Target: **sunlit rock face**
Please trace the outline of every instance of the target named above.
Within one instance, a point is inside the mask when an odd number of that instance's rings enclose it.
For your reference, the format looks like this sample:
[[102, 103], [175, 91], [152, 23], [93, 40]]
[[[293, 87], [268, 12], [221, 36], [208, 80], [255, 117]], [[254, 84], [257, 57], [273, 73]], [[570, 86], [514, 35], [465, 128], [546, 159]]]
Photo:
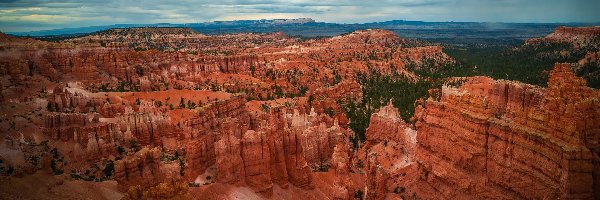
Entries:
[[366, 129], [366, 141], [354, 154], [352, 161], [352, 169], [360, 172], [366, 174], [366, 180], [365, 199], [384, 199], [391, 194], [390, 198], [401, 198], [397, 194], [401, 187], [403, 188], [411, 182], [405, 177], [407, 173], [416, 173], [413, 170], [416, 164], [414, 160], [416, 142], [416, 131], [403, 121], [400, 117], [400, 112], [391, 103], [389, 103], [371, 116], [369, 127]]
[[268, 141], [264, 132], [258, 132], [250, 130], [244, 134], [242, 139], [244, 150], [242, 153], [242, 157], [244, 161], [245, 175], [246, 184], [255, 191], [261, 193], [265, 193], [269, 196], [272, 192], [273, 184], [271, 180], [270, 159], [271, 161], [268, 143]]
[[584, 79], [574, 76], [569, 64], [557, 64], [551, 73], [547, 89], [510, 81], [498, 81], [483, 77], [471, 78], [460, 87], [447, 87], [442, 90], [441, 100], [428, 99], [418, 110], [416, 159], [420, 170], [419, 185], [415, 190], [425, 198], [491, 198], [495, 199], [504, 198], [592, 198], [598, 195], [597, 181], [598, 163], [599, 113], [599, 91], [586, 87]]

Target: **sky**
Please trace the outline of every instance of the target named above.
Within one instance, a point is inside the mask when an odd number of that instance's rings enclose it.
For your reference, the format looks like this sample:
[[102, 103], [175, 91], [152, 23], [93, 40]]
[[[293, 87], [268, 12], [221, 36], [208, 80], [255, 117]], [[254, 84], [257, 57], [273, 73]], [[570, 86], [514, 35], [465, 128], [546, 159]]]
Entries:
[[334, 0], [219, 0], [215, 1], [199, 0], [160, 1], [156, 0], [58, 0], [54, 1], [40, 0], [0, 0], [0, 32], [19, 32], [54, 29], [119, 24], [174, 23], [193, 23], [225, 20], [293, 18], [308, 17], [320, 22], [351, 23], [358, 23], [397, 20], [412, 20], [442, 22], [448, 21], [481, 22], [600, 22], [600, 0], [350, 0], [346, 1]]

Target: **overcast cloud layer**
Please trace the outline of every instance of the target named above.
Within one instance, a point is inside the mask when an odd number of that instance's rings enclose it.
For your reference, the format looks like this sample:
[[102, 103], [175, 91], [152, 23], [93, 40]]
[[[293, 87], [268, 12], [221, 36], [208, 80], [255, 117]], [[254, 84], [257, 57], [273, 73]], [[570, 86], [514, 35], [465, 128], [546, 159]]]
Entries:
[[348, 1], [320, 0], [221, 0], [214, 1], [198, 0], [159, 1], [155, 0], [60, 0], [56, 1], [36, 0], [0, 0], [0, 32], [15, 32], [89, 26], [138, 23], [191, 23], [221, 20], [256, 19], [290, 18], [309, 17], [321, 22], [356, 23], [393, 20], [395, 19], [433, 21], [509, 22], [600, 22], [600, 0], [394, 0], [352, 0]]

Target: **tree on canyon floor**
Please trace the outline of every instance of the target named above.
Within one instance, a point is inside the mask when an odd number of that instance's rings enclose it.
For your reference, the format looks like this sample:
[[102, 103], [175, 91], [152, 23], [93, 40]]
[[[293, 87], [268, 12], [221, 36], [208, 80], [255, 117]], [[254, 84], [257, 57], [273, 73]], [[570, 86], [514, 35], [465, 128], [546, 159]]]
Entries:
[[114, 165], [114, 161], [110, 160], [106, 160], [108, 161], [105, 161], [105, 167], [103, 171], [104, 177], [112, 177], [114, 174], [114, 169], [115, 171]]
[[354, 197], [356, 199], [358, 199], [362, 200], [364, 197], [364, 192], [361, 190], [357, 190], [356, 192], [355, 190]]
[[178, 158], [179, 162], [180, 170], [179, 169], [180, 176], [184, 176], [185, 168], [185, 159], [180, 157]]

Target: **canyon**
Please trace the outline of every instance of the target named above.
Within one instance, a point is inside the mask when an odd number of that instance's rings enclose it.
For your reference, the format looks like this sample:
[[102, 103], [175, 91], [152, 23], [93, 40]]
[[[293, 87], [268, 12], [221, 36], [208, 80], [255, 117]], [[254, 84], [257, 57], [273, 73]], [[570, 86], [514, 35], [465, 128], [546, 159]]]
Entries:
[[[590, 87], [585, 77], [593, 77], [595, 72], [579, 75], [580, 67], [597, 62], [598, 27], [571, 28], [561, 27], [547, 37], [527, 40], [523, 46], [549, 42], [567, 42], [588, 52], [578, 63], [556, 63], [548, 75], [547, 87], [481, 76], [457, 77], [435, 77], [458, 63], [438, 45], [416, 45], [390, 31], [377, 29], [360, 30], [332, 37], [303, 39], [281, 33], [205, 35], [188, 28], [148, 28], [109, 29], [108, 30], [53, 42], [0, 34], [0, 179], [0, 198], [9, 199], [278, 199], [599, 199], [600, 192], [600, 91]], [[391, 99], [372, 99], [372, 91], [366, 89], [365, 83], [375, 82], [371, 77], [399, 79], [414, 87], [427, 83], [426, 93], [415, 101], [401, 103], [414, 106], [414, 114]], [[359, 121], [347, 108], [359, 101], [367, 102], [363, 115], [368, 114], [364, 130], [357, 129]], [[411, 113], [410, 120], [402, 119], [405, 113]]]

